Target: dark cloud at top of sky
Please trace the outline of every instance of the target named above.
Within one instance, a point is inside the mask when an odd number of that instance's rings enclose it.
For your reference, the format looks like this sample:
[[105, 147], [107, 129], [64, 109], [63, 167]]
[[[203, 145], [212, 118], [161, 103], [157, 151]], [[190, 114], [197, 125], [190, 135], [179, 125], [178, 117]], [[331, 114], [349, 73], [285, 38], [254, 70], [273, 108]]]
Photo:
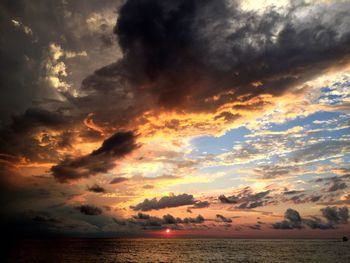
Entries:
[[[57, 43], [73, 51], [89, 50], [89, 57], [84, 57], [83, 61], [88, 62], [80, 65], [80, 70], [84, 74], [102, 65], [95, 61], [107, 63], [111, 59], [105, 60], [100, 52], [106, 47], [104, 39], [112, 38], [113, 46], [117, 45], [116, 40], [112, 33], [113, 25], [107, 25], [106, 18], [102, 16], [96, 29], [91, 28], [91, 15], [99, 13], [103, 13], [106, 9], [113, 14], [122, 1], [115, 0], [106, 0], [86, 2], [81, 0], [73, 1], [56, 1], [52, 0], [32, 2], [24, 1], [1, 1], [0, 8], [1, 15], [0, 22], [2, 30], [0, 51], [1, 57], [0, 65], [1, 69], [0, 74], [1, 83], [0, 96], [0, 128], [4, 123], [8, 123], [12, 114], [19, 114], [36, 103], [46, 99], [55, 100], [59, 99], [59, 94], [48, 82], [46, 76], [46, 65], [45, 61], [50, 44]], [[78, 84], [84, 76], [80, 76], [80, 72], [75, 72], [79, 75], [74, 84]], [[69, 79], [70, 75], [65, 77]], [[98, 55], [99, 59], [95, 59]]]
[[136, 135], [132, 132], [118, 132], [113, 135], [104, 141], [101, 147], [89, 154], [85, 156], [74, 158], [67, 158], [60, 163], [52, 167], [51, 170], [54, 177], [60, 182], [67, 182], [89, 177], [100, 173], [104, 173], [113, 168], [115, 160], [123, 157], [127, 154], [139, 147], [136, 143]]
[[154, 198], [150, 200], [146, 199], [142, 202], [136, 205], [131, 207], [133, 210], [138, 211], [146, 211], [163, 209], [164, 208], [175, 207], [194, 204], [195, 202], [193, 195], [183, 194], [178, 195], [166, 196], [165, 196], [161, 198], [158, 200]]
[[[280, 95], [290, 88], [306, 81], [332, 67], [346, 64], [349, 59], [350, 34], [347, 30], [349, 3], [318, 4], [316, 9], [309, 9], [307, 4], [302, 2], [298, 5], [292, 5], [282, 14], [270, 8], [261, 14], [240, 9], [238, 3], [221, 0], [217, 1], [181, 0], [129, 0], [121, 8], [115, 29], [124, 57], [120, 62], [101, 69], [84, 81], [84, 89], [93, 91], [105, 89], [119, 83], [118, 78], [127, 78], [132, 87], [130, 91], [134, 96], [133, 109], [134, 113], [146, 110], [140, 99], [149, 101], [149, 107], [159, 107], [192, 111], [211, 111], [225, 103], [235, 101], [244, 94], [247, 99], [260, 94]], [[308, 12], [304, 20], [298, 19], [299, 13]], [[215, 101], [209, 99], [219, 94], [226, 94]], [[337, 17], [337, 23], [325, 18], [329, 16]], [[258, 88], [251, 83], [262, 83]]]
[[[97, 39], [101, 40], [100, 29], [106, 27], [106, 21], [101, 21], [98, 32], [89, 32], [86, 23], [89, 10], [101, 11], [120, 5], [119, 1], [105, 1], [88, 3], [77, 1], [54, 5], [53, 2], [38, 3], [35, 8], [28, 3], [14, 4], [6, 0], [1, 7], [5, 15], [1, 22], [6, 28], [10, 37], [18, 42], [30, 42], [24, 53], [16, 54], [22, 48], [12, 48], [13, 41], [1, 41], [6, 44], [1, 51], [5, 56], [2, 79], [6, 79], [6, 98], [12, 97], [9, 87], [16, 87], [15, 95], [21, 94], [21, 100], [34, 100], [33, 96], [26, 97], [21, 91], [26, 90], [26, 83], [40, 95], [40, 99], [50, 103], [45, 112], [31, 109], [24, 114], [27, 120], [16, 119], [14, 127], [57, 125], [62, 132], [65, 126], [57, 114], [62, 114], [58, 109], [69, 112], [69, 124], [80, 123], [92, 112], [95, 122], [105, 130], [137, 128], [139, 121], [145, 121], [140, 116], [151, 109], [178, 109], [182, 112], [203, 111], [214, 111], [226, 103], [247, 100], [262, 94], [280, 95], [291, 87], [304, 82], [329, 68], [347, 63], [349, 54], [348, 3], [316, 4], [314, 9], [309, 9], [306, 3], [291, 5], [282, 14], [270, 8], [260, 14], [240, 9], [237, 1], [161, 0], [129, 0], [120, 8], [115, 30], [123, 55], [122, 59], [98, 70], [83, 81], [80, 89], [75, 87], [76, 92], [45, 88], [45, 92], [35, 84], [40, 80], [45, 80], [40, 87], [48, 86], [46, 76], [42, 75], [43, 68], [37, 62], [52, 43], [61, 43], [64, 53], [67, 48], [75, 51], [86, 50]], [[56, 162], [63, 159], [57, 151], [57, 143], [51, 147], [40, 147], [40, 141], [16, 136], [11, 141], [22, 141], [21, 146], [1, 148], [2, 153], [23, 156], [32, 160], [44, 162]], [[70, 172], [72, 179], [86, 177], [84, 172], [78, 170], [97, 155], [107, 150], [113, 137], [89, 156], [76, 159], [68, 158], [52, 168], [55, 175]], [[22, 18], [18, 23], [33, 29], [33, 36], [18, 32], [12, 20]], [[55, 18], [43, 27], [46, 11]], [[66, 133], [62, 143], [68, 146], [72, 136]], [[110, 161], [100, 170], [107, 171], [112, 165]], [[324, 14], [337, 18], [337, 23], [326, 18]], [[89, 58], [98, 53], [95, 49], [90, 49]], [[303, 19], [299, 19], [299, 14], [305, 12], [309, 15]], [[84, 21], [75, 16], [78, 9]], [[95, 174], [97, 166], [87, 169]], [[31, 106], [32, 102], [27, 102], [23, 110]], [[7, 107], [4, 112], [17, 112]], [[32, 78], [23, 73], [29, 71]], [[262, 83], [258, 88], [253, 83]], [[22, 61], [23, 57], [28, 57], [27, 61]], [[215, 95], [218, 99], [212, 100]]]

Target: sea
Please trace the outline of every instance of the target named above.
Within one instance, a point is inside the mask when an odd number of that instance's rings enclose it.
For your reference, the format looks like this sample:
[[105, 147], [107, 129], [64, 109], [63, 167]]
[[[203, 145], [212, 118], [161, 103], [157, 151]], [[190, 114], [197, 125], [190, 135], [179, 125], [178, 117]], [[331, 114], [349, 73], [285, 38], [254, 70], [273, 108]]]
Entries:
[[46, 263], [60, 263], [137, 262], [188, 262], [192, 263], [205, 262], [278, 263], [292, 263], [303, 262], [308, 263], [315, 262], [319, 263], [324, 262], [335, 263], [350, 262], [350, 242], [343, 242], [339, 240], [313, 240], [251, 239], [152, 239], [148, 238], [122, 239], [112, 239], [91, 238], [89, 239], [50, 239], [34, 240], [28, 239], [16, 241], [8, 252], [5, 262]]

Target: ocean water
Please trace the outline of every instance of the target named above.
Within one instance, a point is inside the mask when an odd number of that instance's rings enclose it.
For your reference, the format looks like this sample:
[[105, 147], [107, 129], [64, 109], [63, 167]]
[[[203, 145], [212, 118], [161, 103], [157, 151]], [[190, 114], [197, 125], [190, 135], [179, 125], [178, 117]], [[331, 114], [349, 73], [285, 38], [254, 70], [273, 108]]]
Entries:
[[83, 239], [27, 240], [18, 241], [12, 248], [7, 258], [7, 262], [46, 263], [63, 263], [134, 262], [219, 262], [270, 263], [325, 262], [350, 262], [350, 242], [342, 242], [338, 240], [271, 240], [263, 239], [259, 240], [229, 239], [111, 239]]

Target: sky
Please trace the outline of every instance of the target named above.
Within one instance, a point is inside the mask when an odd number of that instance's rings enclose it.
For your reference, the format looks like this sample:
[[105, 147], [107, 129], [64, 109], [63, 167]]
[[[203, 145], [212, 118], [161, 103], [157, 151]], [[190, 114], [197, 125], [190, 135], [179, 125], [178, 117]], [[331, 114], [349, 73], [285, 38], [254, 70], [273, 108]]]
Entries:
[[350, 189], [350, 1], [311, 1], [165, 0], [18, 1], [8, 0], [0, 3], [1, 88], [0, 93], [0, 182], [2, 223], [11, 235], [176, 237], [331, 238], [350, 234], [349, 219]]

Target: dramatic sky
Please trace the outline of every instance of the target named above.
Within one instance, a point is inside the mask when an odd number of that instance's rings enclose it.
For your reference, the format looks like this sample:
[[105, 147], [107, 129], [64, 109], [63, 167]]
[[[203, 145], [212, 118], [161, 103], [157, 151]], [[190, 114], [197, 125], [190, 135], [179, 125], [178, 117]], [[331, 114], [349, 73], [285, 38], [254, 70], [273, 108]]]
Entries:
[[36, 1], [4, 0], [0, 7], [0, 63], [0, 169], [1, 217], [9, 233], [29, 235], [147, 236], [303, 237], [338, 237], [349, 233], [350, 176], [350, 1], [186, 0], [68, 0]]

